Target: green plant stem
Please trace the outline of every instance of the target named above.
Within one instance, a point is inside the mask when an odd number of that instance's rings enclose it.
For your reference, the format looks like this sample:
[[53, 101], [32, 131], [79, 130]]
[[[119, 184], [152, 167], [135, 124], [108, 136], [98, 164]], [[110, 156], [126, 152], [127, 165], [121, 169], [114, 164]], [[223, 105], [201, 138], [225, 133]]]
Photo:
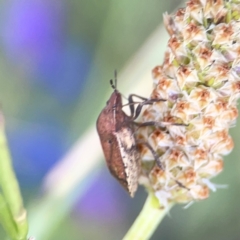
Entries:
[[150, 238], [161, 221], [171, 208], [173, 204], [168, 205], [168, 207], [166, 207], [159, 205], [159, 201], [158, 200], [153, 194], [149, 194], [149, 195], [146, 201], [142, 210], [129, 230], [126, 234], [123, 240], [146, 240]]
[[8, 149], [6, 137], [2, 125], [0, 131], [0, 185], [3, 193], [4, 199], [6, 202], [16, 226], [18, 237], [19, 240], [25, 240], [27, 237], [28, 227], [26, 215], [26, 211], [23, 207], [23, 203], [18, 183], [15, 174], [13, 170], [12, 165], [10, 154]]
[[11, 238], [12, 239], [17, 239], [17, 231], [16, 226], [12, 217], [11, 213], [5, 200], [1, 193], [0, 196], [0, 221], [3, 227], [8, 234]]

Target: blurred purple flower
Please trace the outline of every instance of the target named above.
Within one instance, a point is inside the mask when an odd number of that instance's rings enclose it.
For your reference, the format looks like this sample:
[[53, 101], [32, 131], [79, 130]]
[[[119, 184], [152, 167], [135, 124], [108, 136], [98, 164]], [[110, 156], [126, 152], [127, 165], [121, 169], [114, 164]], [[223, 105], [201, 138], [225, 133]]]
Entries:
[[123, 220], [127, 210], [127, 203], [126, 199], [127, 193], [123, 191], [119, 191], [119, 187], [115, 187], [119, 184], [113, 180], [112, 176], [108, 173], [106, 168], [100, 171], [100, 175], [96, 178], [94, 182], [85, 195], [81, 197], [80, 201], [78, 201], [74, 213], [84, 218], [92, 219], [103, 222], [115, 224], [120, 222]]
[[83, 87], [90, 64], [91, 53], [87, 44], [75, 42], [70, 39], [65, 28], [66, 24], [66, 12], [67, 6], [61, 1], [42, 0], [36, 1], [29, 0], [21, 1], [14, 0], [7, 4], [3, 20], [4, 25], [0, 31], [6, 56], [16, 65], [31, 75], [31, 80], [35, 80], [32, 84], [39, 84], [45, 91], [49, 91], [63, 103], [69, 103], [76, 99], [80, 91]]
[[29, 59], [32, 64], [39, 60], [47, 53], [50, 55], [54, 54], [61, 47], [63, 34], [63, 27], [64, 17], [63, 4], [59, 1], [48, 1], [50, 0], [32, 1], [30, 0], [20, 1], [15, 0], [8, 3], [5, 12], [4, 23], [2, 31], [3, 39], [9, 57], [18, 61]]
[[33, 124], [28, 124], [24, 127], [13, 129], [7, 131], [8, 141], [9, 139], [9, 145], [14, 164], [15, 169], [18, 177], [21, 183], [26, 186], [32, 187], [41, 182], [43, 178], [46, 173], [54, 164], [58, 160], [59, 160], [66, 150], [67, 147], [65, 143], [64, 136], [64, 132], [62, 127], [48, 119], [45, 123], [41, 122], [42, 123], [36, 122]]

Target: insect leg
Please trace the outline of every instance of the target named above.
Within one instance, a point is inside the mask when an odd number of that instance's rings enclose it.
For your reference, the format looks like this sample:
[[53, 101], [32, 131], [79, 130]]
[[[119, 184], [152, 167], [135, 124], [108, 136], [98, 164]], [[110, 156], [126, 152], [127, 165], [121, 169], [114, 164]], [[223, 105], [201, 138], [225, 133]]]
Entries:
[[[135, 110], [134, 106], [135, 102], [133, 101], [133, 97], [136, 97], [142, 100], [147, 101], [148, 99], [135, 94], [130, 94], [128, 98], [129, 106], [131, 115], [130, 118], [133, 119], [134, 117]], [[141, 104], [140, 102], [139, 104]]]
[[[133, 121], [134, 120], [139, 116], [143, 106], [146, 105], [150, 105], [154, 103], [154, 102], [165, 101], [167, 100], [163, 99], [148, 99], [144, 97], [142, 97], [136, 94], [130, 94], [128, 98], [131, 115], [130, 117]], [[140, 103], [138, 103], [137, 109], [136, 107], [136, 112], [134, 106], [135, 102], [133, 101], [133, 97], [136, 97], [144, 101]]]
[[156, 152], [148, 142], [142, 142], [142, 144], [146, 145], [147, 149], [148, 147], [151, 152], [159, 168], [163, 170], [164, 171], [165, 169], [160, 159], [159, 158], [158, 154]]
[[148, 100], [147, 100], [139, 104], [138, 105], [135, 112], [135, 116], [132, 116], [133, 120], [137, 119], [141, 112], [143, 106], [146, 105], [150, 105], [154, 103], [154, 102], [167, 101], [164, 99], [150, 99]]
[[[159, 158], [158, 154], [156, 152], [148, 142], [141, 142], [141, 141], [139, 142], [143, 144], [147, 147], [148, 147], [152, 154], [155, 160], [157, 165], [161, 170], [165, 171], [165, 166], [164, 168], [163, 164]], [[188, 190], [190, 189], [188, 188], [183, 184], [179, 181], [174, 179], [174, 180], [179, 187], [184, 188]]]
[[179, 187], [184, 188], [188, 190], [191, 190], [188, 188], [180, 182], [178, 180], [174, 180], [178, 185]]
[[178, 126], [186, 126], [186, 128], [189, 124], [180, 123], [176, 123], [162, 122], [153, 121], [150, 121], [141, 123], [135, 122], [132, 123], [138, 126], [136, 130], [134, 131], [136, 132], [140, 129], [138, 128], [149, 126], [153, 126], [157, 127], [164, 128], [167, 126], [171, 125]]

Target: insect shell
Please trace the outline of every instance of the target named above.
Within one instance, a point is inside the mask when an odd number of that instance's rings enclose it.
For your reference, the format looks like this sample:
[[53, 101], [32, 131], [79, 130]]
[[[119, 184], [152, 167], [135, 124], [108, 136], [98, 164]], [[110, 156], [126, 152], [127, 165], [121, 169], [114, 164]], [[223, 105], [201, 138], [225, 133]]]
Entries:
[[136, 145], [136, 141], [134, 137], [133, 122], [132, 118], [125, 114], [125, 113], [122, 109], [122, 96], [113, 84], [114, 91], [107, 102], [107, 104], [100, 114], [97, 120], [97, 129], [100, 139], [106, 162], [111, 173], [129, 193], [133, 198], [138, 187], [138, 180], [140, 172], [140, 156]]

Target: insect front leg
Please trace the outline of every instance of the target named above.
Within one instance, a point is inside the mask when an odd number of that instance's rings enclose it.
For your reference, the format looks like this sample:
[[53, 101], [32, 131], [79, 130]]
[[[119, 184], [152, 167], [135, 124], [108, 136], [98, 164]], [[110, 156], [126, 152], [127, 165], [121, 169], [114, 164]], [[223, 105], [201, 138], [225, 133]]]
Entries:
[[135, 94], [130, 94], [128, 98], [129, 105], [131, 116], [130, 114], [130, 118], [134, 120], [135, 119], [134, 117], [135, 113], [135, 109], [134, 105], [136, 104], [140, 104], [142, 103], [137, 103], [133, 101], [133, 97], [136, 97], [142, 100], [147, 101], [148, 99]]
[[[131, 94], [130, 96], [129, 94], [128, 101], [129, 101], [130, 113], [131, 113], [130, 118], [133, 120], [137, 119], [141, 112], [143, 106], [146, 105], [150, 105], [154, 103], [154, 102], [167, 101], [164, 99], [148, 99], [135, 94]], [[144, 101], [140, 103], [137, 103], [133, 101], [133, 97], [139, 98], [140, 99]], [[135, 109], [134, 104], [135, 106], [135, 104], [139, 104], [138, 105], [136, 109], [136, 112]]]

